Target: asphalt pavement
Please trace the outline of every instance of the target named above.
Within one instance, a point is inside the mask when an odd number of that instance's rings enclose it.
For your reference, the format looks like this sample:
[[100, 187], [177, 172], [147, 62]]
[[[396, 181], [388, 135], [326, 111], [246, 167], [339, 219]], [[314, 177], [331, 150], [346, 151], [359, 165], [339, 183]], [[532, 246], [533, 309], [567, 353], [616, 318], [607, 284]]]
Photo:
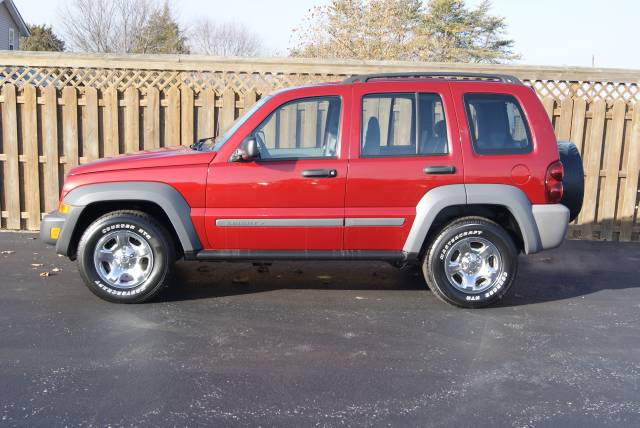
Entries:
[[640, 244], [570, 241], [552, 251], [522, 258], [516, 286], [499, 306], [480, 310], [462, 310], [443, 304], [431, 294], [416, 271], [396, 269], [384, 263], [281, 263], [268, 266], [221, 263], [178, 263], [173, 284], [158, 301], [135, 306], [105, 303], [86, 290], [72, 261], [56, 256], [52, 248], [43, 246], [33, 234], [0, 232], [0, 426], [475, 426], [640, 426]]

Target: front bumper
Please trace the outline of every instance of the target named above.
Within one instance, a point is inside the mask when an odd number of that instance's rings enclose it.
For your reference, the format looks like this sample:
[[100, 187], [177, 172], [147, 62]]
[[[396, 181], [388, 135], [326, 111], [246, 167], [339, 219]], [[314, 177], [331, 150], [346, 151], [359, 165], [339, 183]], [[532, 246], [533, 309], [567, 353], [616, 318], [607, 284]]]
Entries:
[[547, 204], [543, 205], [532, 205], [532, 211], [536, 224], [538, 232], [540, 245], [541, 250], [551, 249], [559, 246], [565, 238], [570, 220], [570, 212], [568, 208], [561, 204]]
[[40, 228], [40, 240], [46, 244], [51, 245], [56, 245], [62, 232], [67, 216], [60, 213], [56, 210], [44, 216]]

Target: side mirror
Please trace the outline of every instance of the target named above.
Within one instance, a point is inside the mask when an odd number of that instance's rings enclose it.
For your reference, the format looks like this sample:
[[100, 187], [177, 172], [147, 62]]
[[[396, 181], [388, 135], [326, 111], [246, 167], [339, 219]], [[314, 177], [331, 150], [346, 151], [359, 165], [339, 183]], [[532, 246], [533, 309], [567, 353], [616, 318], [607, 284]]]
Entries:
[[252, 161], [260, 157], [260, 153], [256, 139], [254, 137], [250, 137], [241, 143], [241, 144], [235, 152], [232, 159], [234, 161]]

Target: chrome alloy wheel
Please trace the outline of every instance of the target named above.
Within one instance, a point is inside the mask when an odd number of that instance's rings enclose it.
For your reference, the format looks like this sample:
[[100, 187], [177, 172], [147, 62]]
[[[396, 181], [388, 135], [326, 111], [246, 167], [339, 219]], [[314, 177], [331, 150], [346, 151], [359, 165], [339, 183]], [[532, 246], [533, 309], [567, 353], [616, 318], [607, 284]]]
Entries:
[[135, 232], [119, 230], [108, 233], [99, 240], [94, 251], [94, 264], [97, 272], [101, 279], [114, 288], [123, 289], [132, 289], [143, 283], [150, 275], [153, 268], [153, 253], [147, 241]]
[[444, 268], [448, 279], [455, 288], [464, 293], [471, 294], [481, 293], [492, 287], [502, 274], [504, 267], [501, 255], [496, 246], [486, 239], [478, 237], [466, 237], [458, 241], [447, 250], [444, 260]]

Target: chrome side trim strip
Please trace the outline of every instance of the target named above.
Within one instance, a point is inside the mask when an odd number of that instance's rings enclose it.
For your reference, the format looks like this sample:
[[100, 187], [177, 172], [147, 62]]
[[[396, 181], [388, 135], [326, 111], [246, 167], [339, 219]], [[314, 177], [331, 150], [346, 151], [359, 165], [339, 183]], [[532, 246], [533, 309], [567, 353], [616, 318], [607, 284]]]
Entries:
[[343, 226], [344, 219], [340, 218], [287, 218], [267, 219], [254, 218], [250, 219], [216, 219], [215, 226], [222, 227], [339, 227]]
[[216, 219], [215, 223], [217, 227], [336, 227], [345, 226], [349, 227], [360, 226], [402, 226], [405, 222], [405, 218], [293, 218], [261, 219], [252, 218], [250, 219]]
[[402, 226], [405, 222], [405, 218], [345, 218], [345, 226], [349, 227], [352, 226]]

